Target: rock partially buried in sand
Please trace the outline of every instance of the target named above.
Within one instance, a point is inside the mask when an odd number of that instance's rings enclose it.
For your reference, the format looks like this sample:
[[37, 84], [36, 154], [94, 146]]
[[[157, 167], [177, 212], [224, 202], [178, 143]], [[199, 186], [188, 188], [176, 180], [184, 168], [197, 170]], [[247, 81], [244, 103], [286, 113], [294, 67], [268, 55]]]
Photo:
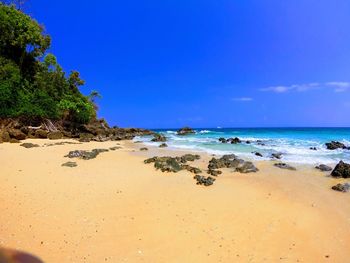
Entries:
[[38, 144], [28, 143], [23, 143], [19, 146], [21, 146], [25, 148], [29, 148], [40, 147]]
[[241, 165], [239, 165], [236, 169], [237, 172], [244, 173], [249, 173], [256, 172], [258, 171], [258, 167], [257, 169], [252, 162], [245, 162]]
[[177, 135], [184, 135], [195, 134], [195, 132], [192, 128], [188, 127], [184, 127], [182, 128], [177, 131]]
[[194, 177], [194, 178], [197, 182], [198, 185], [210, 186], [211, 185], [215, 182], [216, 179], [209, 176], [208, 177], [197, 175], [195, 176]]
[[139, 151], [148, 151], [148, 148], [144, 147], [139, 149], [141, 150]]
[[96, 158], [98, 154], [102, 153], [103, 152], [107, 152], [110, 150], [106, 149], [93, 149], [90, 153], [89, 151], [79, 150], [71, 151], [64, 157], [73, 158], [80, 158], [86, 160], [88, 160]]
[[332, 187], [333, 190], [343, 192], [348, 192], [350, 189], [350, 185], [349, 183], [341, 184], [340, 183]]
[[213, 158], [209, 161], [208, 170], [211, 171], [222, 168], [234, 168], [234, 171], [242, 173], [246, 173], [257, 172], [258, 170], [254, 165], [252, 162], [247, 162], [241, 159], [239, 159], [233, 154], [229, 155], [225, 155], [223, 156], [219, 159]]
[[190, 172], [195, 174], [199, 174], [202, 173], [201, 169], [187, 165], [182, 165], [182, 169], [184, 169]]
[[180, 157], [171, 157], [167, 156], [163, 157], [154, 157], [144, 160], [144, 164], [154, 163], [154, 167], [158, 170], [159, 169], [163, 172], [173, 172], [175, 173], [180, 171], [181, 170], [187, 170], [194, 173], [201, 173], [202, 171], [198, 168], [193, 167], [188, 165], [185, 165], [186, 162], [191, 161], [197, 160], [201, 157], [199, 155], [187, 154]]
[[213, 176], [217, 176], [223, 173], [221, 172], [223, 171], [217, 170], [208, 170], [207, 173]]
[[119, 146], [113, 146], [115, 147], [110, 147], [109, 150], [114, 151], [118, 149], [119, 149], [123, 148]]
[[335, 177], [350, 178], [350, 164], [346, 163], [342, 161], [340, 161], [336, 166], [333, 171], [332, 170], [331, 176]]
[[51, 140], [55, 140], [62, 139], [63, 137], [63, 136], [62, 132], [58, 131], [56, 131], [48, 133], [47, 137]]
[[0, 248], [0, 263], [44, 263], [40, 259], [34, 256], [27, 253], [15, 250], [9, 249]]
[[77, 167], [77, 163], [75, 162], [68, 162], [64, 163], [60, 166], [67, 167], [72, 167], [70, 168], [74, 167]]
[[163, 143], [159, 145], [159, 148], [164, 148], [169, 146], [165, 143]]
[[315, 167], [315, 168], [320, 170], [321, 171], [325, 171], [323, 172], [328, 171], [332, 171], [332, 168], [324, 164], [321, 164]]
[[296, 168], [285, 163], [275, 163], [274, 166], [275, 166], [282, 169], [292, 170], [295, 171], [296, 169]]

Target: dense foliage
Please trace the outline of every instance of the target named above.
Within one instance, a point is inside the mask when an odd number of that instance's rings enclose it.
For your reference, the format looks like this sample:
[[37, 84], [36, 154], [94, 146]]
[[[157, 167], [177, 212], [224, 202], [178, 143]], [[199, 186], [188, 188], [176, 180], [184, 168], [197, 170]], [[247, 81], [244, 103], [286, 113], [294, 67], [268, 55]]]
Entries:
[[[0, 117], [17, 117], [63, 119], [84, 123], [95, 117], [95, 110], [91, 96], [87, 97], [82, 95], [79, 90], [79, 86], [83, 85], [84, 81], [80, 79], [79, 72], [73, 70], [68, 76], [63, 70], [58, 63], [54, 55], [46, 53], [51, 41], [50, 37], [44, 33], [43, 27], [30, 17], [17, 9], [13, 6], [0, 3]], [[92, 96], [96, 96], [95, 92]]]

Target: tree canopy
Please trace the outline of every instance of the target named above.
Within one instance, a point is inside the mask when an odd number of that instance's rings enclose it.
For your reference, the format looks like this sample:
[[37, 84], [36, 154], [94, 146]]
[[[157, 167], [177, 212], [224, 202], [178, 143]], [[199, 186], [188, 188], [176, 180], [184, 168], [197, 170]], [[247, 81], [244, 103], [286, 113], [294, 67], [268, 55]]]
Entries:
[[[45, 33], [43, 26], [26, 14], [19, 10], [13, 5], [7, 5], [0, 2], [0, 117], [20, 117], [37, 118], [64, 119], [81, 123], [86, 123], [96, 116], [94, 104], [91, 96], [85, 96], [79, 91], [79, 87], [85, 84], [81, 78], [79, 72], [71, 70], [70, 74], [66, 74], [58, 63], [56, 58], [53, 54], [47, 53], [51, 43], [51, 37]], [[96, 97], [96, 93], [92, 92], [93, 97]]]

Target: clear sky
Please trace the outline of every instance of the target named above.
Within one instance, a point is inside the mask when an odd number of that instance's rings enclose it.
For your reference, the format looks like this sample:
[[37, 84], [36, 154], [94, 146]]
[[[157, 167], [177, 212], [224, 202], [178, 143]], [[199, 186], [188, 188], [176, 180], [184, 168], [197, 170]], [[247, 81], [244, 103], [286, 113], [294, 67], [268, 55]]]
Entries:
[[98, 90], [104, 98], [99, 101], [99, 116], [107, 119], [112, 125], [154, 128], [174, 128], [186, 125], [194, 127], [260, 127], [309, 126], [350, 126], [350, 0], [153, 0], [137, 1], [29, 0], [26, 5], [26, 11], [43, 24], [53, 40], [51, 50], [66, 71], [73, 69], [80, 71], [87, 84], [82, 91]]

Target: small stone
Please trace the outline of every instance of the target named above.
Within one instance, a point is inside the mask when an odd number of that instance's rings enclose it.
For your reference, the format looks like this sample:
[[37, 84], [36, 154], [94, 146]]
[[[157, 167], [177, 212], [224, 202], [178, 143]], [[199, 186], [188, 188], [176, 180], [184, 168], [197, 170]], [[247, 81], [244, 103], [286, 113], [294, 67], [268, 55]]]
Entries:
[[72, 167], [70, 168], [75, 167], [77, 166], [77, 163], [75, 162], [65, 162], [67, 163], [64, 163], [60, 166], [68, 167]]

